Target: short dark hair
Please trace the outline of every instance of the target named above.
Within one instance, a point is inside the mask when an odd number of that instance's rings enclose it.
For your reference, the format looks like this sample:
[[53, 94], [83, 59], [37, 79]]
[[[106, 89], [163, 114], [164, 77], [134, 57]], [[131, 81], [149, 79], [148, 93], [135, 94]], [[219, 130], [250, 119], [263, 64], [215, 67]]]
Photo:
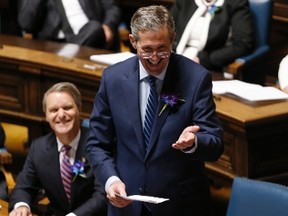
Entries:
[[42, 104], [44, 113], [46, 113], [46, 103], [47, 97], [50, 93], [57, 92], [65, 92], [71, 95], [75, 102], [75, 103], [80, 111], [82, 106], [81, 94], [77, 87], [72, 83], [68, 82], [61, 82], [55, 84], [46, 91], [43, 98]]
[[139, 31], [157, 31], [161, 28], [166, 26], [168, 29], [171, 42], [174, 38], [175, 32], [175, 23], [173, 17], [167, 8], [163, 6], [159, 5], [150, 5], [152, 6], [142, 7], [137, 10], [132, 17], [130, 26], [131, 28], [131, 32], [133, 36], [136, 41], [139, 39], [138, 36]]

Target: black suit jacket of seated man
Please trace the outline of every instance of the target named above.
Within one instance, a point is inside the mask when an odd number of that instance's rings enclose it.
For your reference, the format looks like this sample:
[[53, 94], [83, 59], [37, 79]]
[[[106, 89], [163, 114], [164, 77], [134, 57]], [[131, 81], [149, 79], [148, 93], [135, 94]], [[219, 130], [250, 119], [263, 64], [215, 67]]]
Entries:
[[[59, 154], [57, 147], [56, 137], [54, 133], [50, 133], [33, 141], [30, 148], [29, 153], [22, 171], [18, 174], [16, 185], [10, 196], [9, 203], [9, 212], [13, 209], [15, 204], [19, 202], [24, 202], [31, 206], [35, 203], [33, 198], [37, 198], [39, 194], [39, 189], [43, 187], [49, 200], [53, 215], [58, 216], [62, 216], [72, 212], [79, 216], [84, 216], [95, 215], [96, 211], [98, 216], [106, 216], [106, 198], [103, 189], [93, 175], [89, 163], [85, 164], [85, 170], [86, 178], [79, 176], [72, 182], [71, 189], [71, 200], [69, 204], [64, 190], [60, 173]], [[81, 128], [81, 135], [76, 154], [75, 162], [85, 157], [84, 153], [84, 149], [89, 132], [89, 128]]]
[[[18, 20], [21, 27], [25, 32], [32, 33], [33, 37], [46, 40], [58, 40], [58, 36], [59, 30], [65, 28], [70, 30], [65, 32], [66, 36], [66, 42], [89, 46], [97, 48], [115, 50], [113, 51], [118, 51], [120, 46], [118, 28], [121, 18], [121, 13], [120, 9], [114, 0], [83, 0], [79, 1], [80, 5], [89, 21], [80, 31], [77, 35], [74, 35], [69, 27], [67, 28], [67, 19], [63, 12], [64, 8], [57, 6], [54, 0], [21, 0], [19, 7]], [[113, 39], [112, 43], [106, 44], [104, 32], [102, 26], [103, 24], [109, 27], [113, 34]]]

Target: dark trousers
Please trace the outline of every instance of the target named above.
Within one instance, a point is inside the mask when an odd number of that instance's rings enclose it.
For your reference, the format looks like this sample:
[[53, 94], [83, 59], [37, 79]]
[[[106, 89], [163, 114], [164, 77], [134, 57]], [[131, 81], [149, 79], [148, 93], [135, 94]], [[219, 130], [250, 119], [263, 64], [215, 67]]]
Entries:
[[103, 28], [102, 29], [102, 24], [97, 21], [93, 20], [90, 20], [86, 25], [82, 27], [82, 28], [77, 35], [71, 34], [67, 34], [66, 37], [66, 41], [70, 43], [74, 43], [76, 44], [88, 46], [100, 49], [107, 49], [117, 51], [119, 50], [119, 43], [117, 35], [114, 35], [115, 39], [112, 44], [107, 44]]
[[7, 201], [8, 201], [8, 193], [6, 181], [4, 174], [0, 171], [0, 199]]
[[146, 205], [144, 204], [142, 205], [141, 216], [152, 216], [151, 212], [150, 211]]

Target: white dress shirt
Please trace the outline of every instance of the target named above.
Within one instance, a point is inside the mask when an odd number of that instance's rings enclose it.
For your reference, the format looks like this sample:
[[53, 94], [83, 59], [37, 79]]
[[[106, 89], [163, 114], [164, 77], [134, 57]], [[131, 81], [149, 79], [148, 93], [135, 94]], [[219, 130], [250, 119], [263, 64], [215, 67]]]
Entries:
[[195, 3], [198, 7], [191, 17], [186, 26], [176, 49], [177, 54], [182, 54], [187, 57], [191, 59], [197, 56], [199, 52], [203, 50], [206, 44], [211, 20], [213, 17], [208, 11], [208, 7], [213, 4], [218, 7], [221, 7], [224, 3], [225, 0], [214, 0], [209, 3], [202, 0], [195, 0]]
[[[82, 27], [86, 24], [87, 24], [89, 20], [85, 13], [84, 12], [79, 2], [79, 0], [62, 0], [62, 2], [65, 12], [67, 19], [71, 27], [74, 34], [77, 35]], [[63, 31], [60, 31], [58, 37], [60, 38], [64, 38], [64, 34]]]
[[[74, 164], [76, 153], [76, 152], [80, 138], [81, 134], [81, 133], [80, 129], [77, 135], [74, 139], [69, 145], [71, 146], [71, 148], [69, 152], [69, 160], [71, 164]], [[63, 145], [60, 140], [56, 136], [58, 150], [59, 154], [59, 160], [60, 164], [62, 163], [63, 153], [62, 155], [61, 149]], [[29, 205], [27, 203], [23, 202], [19, 202], [15, 204], [14, 209], [18, 208], [22, 206], [25, 206], [29, 208], [30, 209]], [[72, 212], [66, 215], [67, 216], [77, 216]]]

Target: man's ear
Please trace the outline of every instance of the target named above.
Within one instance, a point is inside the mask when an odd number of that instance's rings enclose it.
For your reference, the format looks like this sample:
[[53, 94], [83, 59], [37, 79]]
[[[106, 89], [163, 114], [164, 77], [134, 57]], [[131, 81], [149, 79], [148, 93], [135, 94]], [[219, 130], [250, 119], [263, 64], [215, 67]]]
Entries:
[[130, 42], [134, 49], [136, 49], [136, 41], [131, 33], [130, 35], [129, 33], [129, 38]]

